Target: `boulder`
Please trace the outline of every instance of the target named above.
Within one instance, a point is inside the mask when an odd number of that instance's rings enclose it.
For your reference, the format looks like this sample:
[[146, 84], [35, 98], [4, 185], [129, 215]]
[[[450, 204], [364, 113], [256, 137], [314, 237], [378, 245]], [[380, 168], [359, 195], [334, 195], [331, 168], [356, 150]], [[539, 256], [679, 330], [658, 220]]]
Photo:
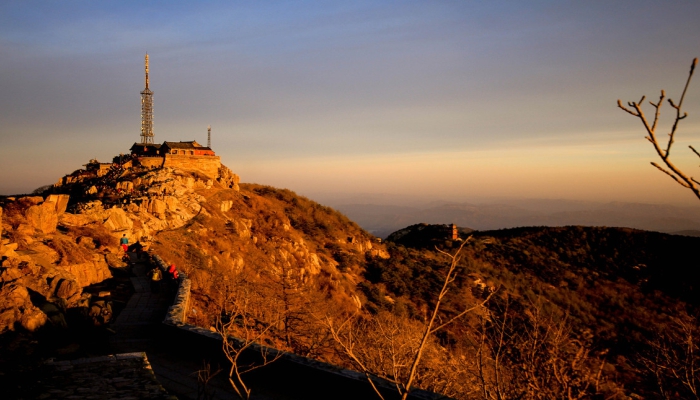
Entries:
[[233, 189], [237, 191], [241, 190], [239, 188], [240, 177], [236, 174], [235, 174], [228, 168], [223, 165], [221, 165], [218, 171], [218, 175], [217, 180], [219, 183], [225, 187]]
[[308, 262], [305, 264], [308, 270], [308, 272], [312, 275], [316, 275], [321, 271], [321, 267], [318, 255], [314, 253], [311, 253], [308, 258]]
[[159, 214], [164, 213], [166, 209], [166, 203], [156, 198], [152, 198], [149, 202], [148, 207], [148, 212], [155, 215]]
[[3, 244], [5, 243], [1, 244], [0, 245], [0, 257], [15, 258], [19, 255], [14, 251], [18, 249], [18, 243], [11, 243]]
[[68, 273], [74, 278], [79, 287], [85, 287], [105, 280], [112, 277], [111, 272], [105, 260], [100, 257], [100, 259], [96, 261], [74, 264], [66, 266], [56, 267]]
[[64, 279], [60, 279], [56, 286], [55, 295], [58, 297], [65, 299], [69, 299], [82, 291], [81, 287], [73, 280]]
[[252, 220], [248, 219], [240, 218], [242, 219], [231, 220], [230, 223], [227, 223], [227, 227], [235, 234], [241, 238], [250, 238], [252, 235], [250, 229], [252, 226]]
[[27, 247], [31, 252], [30, 257], [38, 264], [43, 265], [47, 267], [52, 264], [58, 263], [61, 259], [61, 255], [53, 248], [41, 242], [36, 241]]
[[226, 212], [230, 210], [231, 209], [233, 205], [233, 201], [231, 200], [223, 200], [220, 205], [220, 209], [222, 212]]
[[46, 197], [45, 203], [53, 203], [55, 211], [59, 216], [65, 212], [69, 201], [70, 197], [69, 195], [61, 194], [53, 194]]
[[179, 203], [177, 198], [173, 196], [167, 196], [163, 199], [166, 205], [168, 211], [174, 212], [176, 211], [179, 204]]
[[390, 255], [387, 250], [386, 250], [382, 248], [375, 248], [367, 252], [370, 256], [374, 257], [378, 257], [384, 259], [389, 259]]
[[20, 308], [25, 306], [31, 303], [28, 291], [27, 291], [26, 287], [18, 285], [12, 284], [2, 288], [2, 300], [0, 304], [0, 309], [13, 308]]
[[129, 265], [126, 262], [122, 261], [122, 257], [117, 254], [112, 253], [109, 253], [105, 254], [105, 260], [107, 264], [110, 268], [125, 268]]
[[129, 230], [133, 227], [133, 222], [127, 215], [125, 211], [119, 208], [114, 207], [108, 210], [107, 217], [103, 224], [109, 229], [114, 232], [118, 231], [122, 231]]
[[8, 331], [14, 330], [14, 326], [18, 319], [19, 315], [19, 310], [12, 308], [4, 309], [0, 310], [0, 334], [4, 333]]
[[44, 234], [49, 234], [55, 232], [58, 222], [58, 214], [54, 203], [44, 202], [41, 204], [30, 206], [25, 213], [25, 217], [29, 224]]
[[23, 312], [35, 309], [31, 302], [27, 289], [23, 286], [12, 283], [0, 286], [0, 334], [10, 330], [14, 330], [15, 324], [21, 320]]
[[94, 200], [96, 201], [92, 201], [78, 204], [78, 213], [83, 214], [87, 214], [96, 213], [104, 211], [104, 208], [102, 202], [98, 200]]
[[45, 325], [48, 320], [47, 315], [39, 309], [33, 306], [24, 311], [19, 321], [22, 327], [28, 331], [32, 332]]
[[77, 227], [84, 226], [96, 221], [96, 214], [77, 214], [65, 213], [59, 216], [59, 224], [62, 226], [73, 227]]
[[9, 267], [4, 267], [0, 273], [0, 283], [5, 284], [15, 281], [22, 278], [25, 275], [21, 272], [19, 268]]
[[116, 184], [116, 189], [120, 189], [124, 191], [128, 192], [132, 191], [134, 187], [133, 182], [129, 181], [121, 181]]

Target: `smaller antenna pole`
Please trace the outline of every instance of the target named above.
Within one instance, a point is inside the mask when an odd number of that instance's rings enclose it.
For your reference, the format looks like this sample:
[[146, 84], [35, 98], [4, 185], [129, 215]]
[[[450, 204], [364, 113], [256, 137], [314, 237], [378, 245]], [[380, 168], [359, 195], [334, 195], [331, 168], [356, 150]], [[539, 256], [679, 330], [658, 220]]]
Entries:
[[149, 89], [149, 58], [147, 53], [146, 52], [145, 59], [145, 88], [148, 89]]
[[208, 136], [207, 147], [211, 149], [211, 127], [209, 124], [208, 129]]

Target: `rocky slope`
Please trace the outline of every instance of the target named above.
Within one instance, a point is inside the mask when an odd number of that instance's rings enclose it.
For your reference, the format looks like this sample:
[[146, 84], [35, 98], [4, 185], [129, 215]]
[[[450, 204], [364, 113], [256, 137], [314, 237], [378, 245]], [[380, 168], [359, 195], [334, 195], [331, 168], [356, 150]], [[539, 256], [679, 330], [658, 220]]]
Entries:
[[54, 325], [66, 325], [60, 313], [68, 308], [78, 307], [86, 309], [90, 306], [90, 296], [83, 293], [82, 288], [112, 277], [107, 261], [115, 262], [110, 251], [101, 251], [111, 243], [102, 239], [103, 243], [96, 244], [95, 239], [100, 237], [99, 232], [93, 232], [92, 228], [83, 230], [84, 236], [75, 230], [60, 229], [60, 221], [64, 218], [68, 197], [63, 195], [50, 195], [45, 199], [39, 196], [3, 200], [4, 212], [2, 216], [3, 235], [0, 250], [0, 333], [20, 327], [31, 332], [49, 322]]
[[[48, 323], [52, 325], [65, 325], [64, 314], [70, 309], [78, 309], [101, 323], [108, 322], [111, 316], [109, 303], [87, 293], [82, 289], [112, 277], [112, 269], [124, 268], [126, 264], [121, 259], [123, 254], [118, 245], [118, 239], [125, 236], [133, 243], [140, 242], [147, 246], [152, 236], [161, 231], [181, 227], [202, 211], [202, 203], [207, 200], [197, 191], [226, 188], [232, 191], [237, 190], [238, 177], [225, 167], [221, 167], [216, 181], [203, 177], [195, 171], [146, 168], [132, 165], [130, 160], [122, 164], [114, 163], [107, 168], [93, 160], [86, 167], [64, 177], [55, 185], [34, 196], [0, 198], [0, 277], [0, 333], [17, 329], [34, 331]], [[97, 301], [100, 307], [93, 307]]]
[[191, 275], [194, 283], [196, 306], [205, 311], [213, 306], [210, 300], [216, 292], [214, 286], [223, 273], [245, 270], [267, 270], [277, 273], [283, 270], [298, 277], [303, 285], [325, 285], [335, 292], [342, 303], [353, 305], [360, 301], [352, 296], [366, 257], [386, 256], [386, 252], [376, 239], [336, 212], [287, 191], [256, 185], [239, 186], [239, 177], [223, 165], [216, 179], [205, 177], [193, 169], [149, 168], [135, 165], [130, 161], [108, 165], [92, 160], [86, 167], [66, 176], [37, 196], [0, 198], [2, 244], [0, 248], [0, 333], [17, 329], [33, 331], [49, 322], [47, 314], [41, 310], [41, 304], [53, 304], [57, 309], [90, 308], [91, 296], [83, 289], [112, 277], [112, 272], [124, 267], [117, 241], [125, 236], [140, 249], [156, 248], [159, 254]]

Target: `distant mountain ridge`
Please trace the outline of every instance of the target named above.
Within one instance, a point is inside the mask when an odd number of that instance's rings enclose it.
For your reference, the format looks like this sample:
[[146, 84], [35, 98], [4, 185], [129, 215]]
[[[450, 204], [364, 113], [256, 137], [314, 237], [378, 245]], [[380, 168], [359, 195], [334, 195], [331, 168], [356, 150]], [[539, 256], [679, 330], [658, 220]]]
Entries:
[[700, 233], [700, 207], [686, 207], [669, 205], [617, 202], [601, 203], [560, 200], [512, 200], [514, 201], [483, 204], [457, 203], [447, 203], [418, 207], [366, 204], [338, 204], [332, 205], [370, 232], [385, 239], [390, 233], [407, 226], [419, 223], [436, 224], [454, 223], [459, 226], [480, 230], [502, 229], [525, 226], [566, 226], [570, 225], [622, 227], [694, 236]]

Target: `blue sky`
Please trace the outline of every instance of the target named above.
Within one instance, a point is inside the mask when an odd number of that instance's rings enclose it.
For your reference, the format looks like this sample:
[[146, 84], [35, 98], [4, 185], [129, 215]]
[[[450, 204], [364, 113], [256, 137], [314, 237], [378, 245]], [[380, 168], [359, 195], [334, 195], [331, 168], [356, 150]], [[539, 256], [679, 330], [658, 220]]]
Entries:
[[[637, 100], [644, 94], [654, 99], [663, 87], [671, 97], [678, 98], [692, 58], [700, 56], [700, 1], [509, 1], [475, 2], [466, 1], [248, 2], [6, 1], [0, 3], [0, 194], [24, 192], [55, 181], [95, 157], [104, 162], [139, 141], [144, 52], [150, 53], [156, 140], [206, 140], [206, 126], [211, 123], [214, 149], [243, 180], [289, 188], [318, 200], [331, 193], [376, 193], [458, 201], [492, 197], [560, 198], [605, 201], [695, 203], [696, 199], [648, 164], [655, 158], [638, 121], [615, 108], [616, 99]], [[700, 82], [696, 79], [685, 102], [690, 117], [684, 121], [677, 141], [678, 162], [693, 173], [699, 170], [686, 145], [700, 142]]]

